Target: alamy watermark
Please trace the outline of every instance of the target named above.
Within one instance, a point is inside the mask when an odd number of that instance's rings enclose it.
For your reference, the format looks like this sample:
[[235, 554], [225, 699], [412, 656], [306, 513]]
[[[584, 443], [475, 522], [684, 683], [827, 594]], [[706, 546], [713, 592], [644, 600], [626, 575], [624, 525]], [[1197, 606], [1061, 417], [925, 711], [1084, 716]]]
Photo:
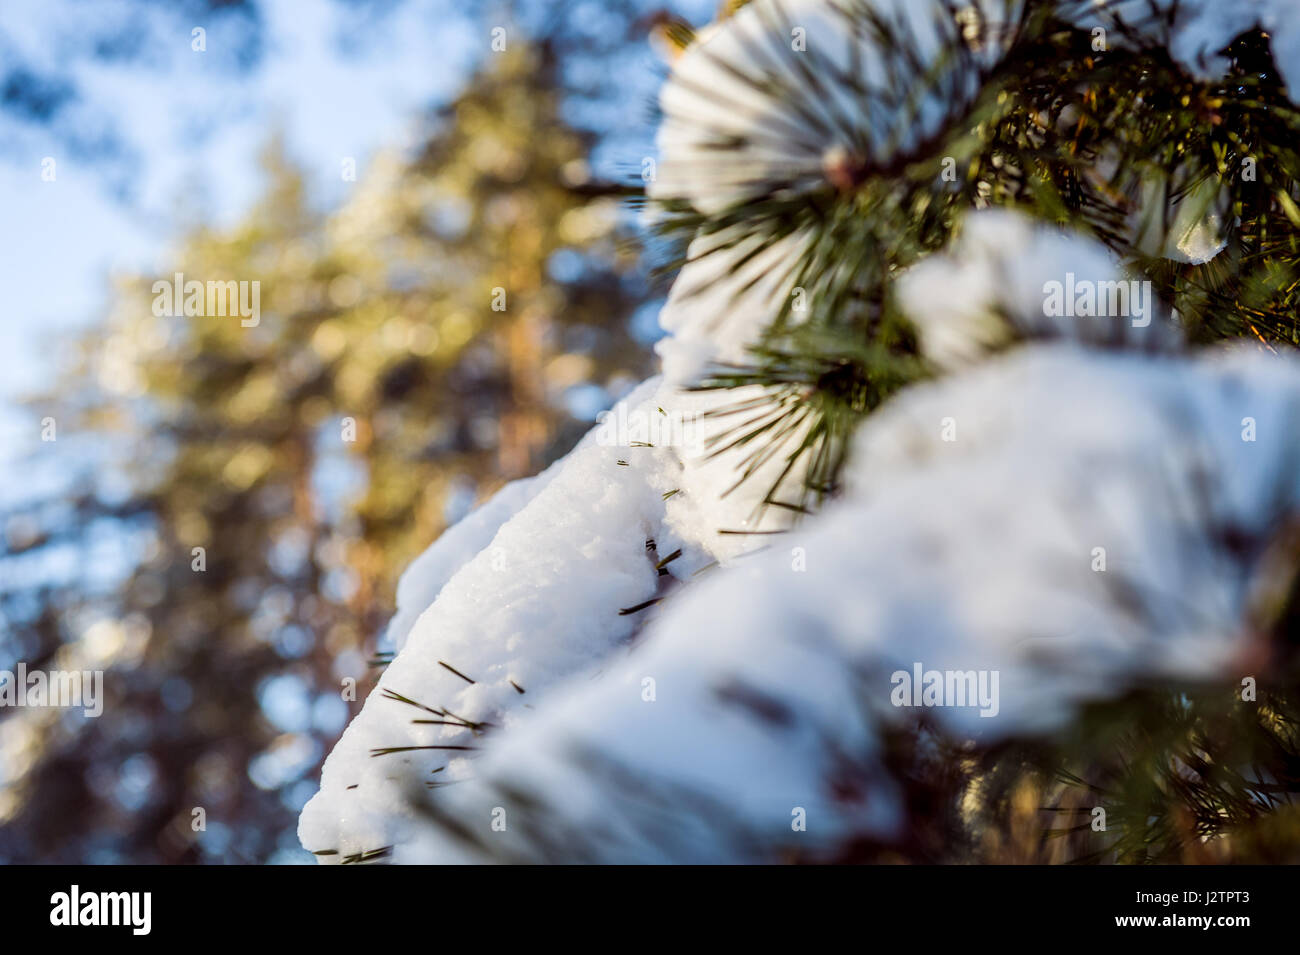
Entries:
[[86, 717], [96, 718], [103, 714], [103, 671], [54, 671], [28, 670], [24, 662], [18, 662], [15, 671], [0, 670], [0, 707], [31, 707], [82, 708]]
[[154, 296], [152, 307], [153, 314], [158, 317], [219, 317], [238, 316], [242, 327], [256, 327], [260, 321], [260, 281], [210, 280], [205, 283], [197, 280], [185, 280], [183, 273], [177, 272], [172, 282], [158, 280], [151, 285]]
[[50, 925], [67, 927], [88, 926], [96, 927], [111, 926], [129, 927], [136, 936], [150, 935], [151, 929], [152, 893], [147, 891], [116, 892], [104, 891], [83, 891], [74, 883], [68, 892], [56, 892], [51, 897]]
[[921, 663], [915, 662], [911, 671], [895, 670], [890, 677], [891, 686], [890, 701], [896, 707], [979, 707], [981, 717], [988, 718], [995, 717], [1000, 710], [999, 689], [999, 670], [925, 670]]
[[1135, 328], [1144, 328], [1150, 324], [1153, 295], [1151, 281], [1125, 280], [1098, 281], [1087, 279], [1077, 279], [1074, 272], [1066, 272], [1065, 283], [1054, 279], [1043, 284], [1044, 314], [1049, 317], [1128, 317]]
[[667, 412], [659, 408], [648, 410], [642, 407], [629, 411], [625, 404], [621, 404], [611, 411], [602, 411], [597, 416], [597, 444], [606, 447], [671, 447], [682, 449], [687, 455], [697, 456], [703, 453], [704, 447], [698, 415], [684, 415]]

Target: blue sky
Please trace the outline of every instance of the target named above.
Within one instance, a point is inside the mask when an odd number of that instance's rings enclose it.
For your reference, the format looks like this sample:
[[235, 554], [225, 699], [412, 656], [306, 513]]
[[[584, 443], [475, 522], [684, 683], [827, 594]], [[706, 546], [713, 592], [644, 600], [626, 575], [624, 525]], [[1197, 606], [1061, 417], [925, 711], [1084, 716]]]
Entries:
[[[67, 57], [61, 38], [101, 7], [61, 0], [6, 0], [0, 11], [0, 30], [28, 62], [72, 73], [84, 95], [81, 116], [111, 115], [131, 153], [125, 162], [81, 159], [66, 148], [55, 131], [38, 123], [7, 131], [10, 141], [0, 155], [0, 212], [7, 237], [0, 261], [0, 446], [11, 452], [33, 437], [34, 417], [16, 411], [11, 402], [48, 382], [63, 353], [59, 345], [69, 331], [99, 321], [112, 271], [156, 271], [188, 216], [223, 225], [234, 221], [246, 210], [260, 188], [256, 155], [277, 123], [285, 129], [291, 153], [310, 171], [315, 198], [326, 203], [337, 202], [346, 186], [339, 173], [341, 158], [355, 157], [362, 175], [367, 157], [381, 146], [402, 142], [416, 112], [456, 92], [480, 45], [461, 18], [441, 15], [443, 0], [406, 0], [379, 29], [359, 30], [348, 8], [330, 0], [274, 0], [265, 6], [264, 54], [258, 68], [240, 75], [223, 65], [220, 30], [207, 36], [207, 52], [192, 51], [190, 29], [182, 23], [166, 24], [157, 38], [166, 51], [153, 66], [126, 67]], [[115, 197], [109, 173], [122, 173], [133, 195], [126, 201]], [[55, 181], [41, 181], [42, 160], [55, 158]]]

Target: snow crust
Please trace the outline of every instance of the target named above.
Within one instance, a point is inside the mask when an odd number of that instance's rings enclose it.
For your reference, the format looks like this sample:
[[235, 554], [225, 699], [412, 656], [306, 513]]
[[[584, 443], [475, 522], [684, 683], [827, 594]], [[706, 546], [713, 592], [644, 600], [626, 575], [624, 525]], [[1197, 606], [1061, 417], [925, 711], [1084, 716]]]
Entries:
[[[899, 278], [897, 289], [900, 303], [918, 329], [927, 358], [947, 370], [978, 361], [990, 352], [1027, 339], [1066, 339], [1090, 345], [1153, 351], [1175, 351], [1183, 345], [1182, 333], [1156, 299], [1149, 286], [1135, 281], [1109, 249], [1094, 240], [1037, 222], [1020, 213], [1004, 209], [986, 209], [969, 214], [962, 222], [960, 234], [947, 251], [928, 256]], [[1087, 288], [1094, 298], [1093, 314], [1051, 314], [1047, 304], [1054, 287], [1075, 303], [1078, 291]], [[1123, 309], [1109, 310], [1110, 304], [1120, 304]]]
[[[1295, 436], [1300, 428], [1300, 368], [1295, 361], [1239, 351], [1194, 360], [1107, 354], [1056, 344], [1031, 346], [949, 379], [910, 390], [866, 423], [852, 467], [854, 490], [778, 545], [683, 591], [639, 639], [637, 647], [595, 680], [573, 679], [546, 706], [491, 742], [471, 781], [444, 791], [436, 812], [456, 825], [425, 827], [398, 860], [651, 862], [776, 861], [794, 850], [814, 858], [851, 838], [890, 839], [906, 821], [897, 784], [877, 761], [880, 731], [917, 715], [891, 704], [891, 673], [914, 667], [998, 672], [1000, 706], [990, 718], [973, 708], [945, 707], [925, 711], [948, 734], [982, 741], [1057, 730], [1084, 701], [1111, 698], [1151, 678], [1235, 680], [1256, 657], [1246, 618], [1253, 565], [1275, 529], [1300, 508]], [[1257, 441], [1243, 441], [1243, 418], [1256, 420]], [[956, 441], [943, 440], [943, 419], [956, 418]], [[797, 810], [806, 812], [807, 831], [790, 826]], [[1105, 549], [1105, 570], [1097, 570], [1097, 548]], [[504, 812], [504, 832], [490, 824]]]
[[[697, 245], [660, 317], [671, 336], [660, 344], [666, 375], [645, 382], [623, 401], [566, 456], [536, 478], [514, 482], [447, 532], [411, 565], [398, 584], [398, 609], [387, 635], [399, 652], [324, 764], [320, 790], [300, 815], [299, 838], [311, 851], [335, 851], [327, 862], [406, 840], [417, 814], [411, 793], [470, 776], [472, 749], [422, 749], [374, 754], [395, 747], [477, 747], [476, 724], [489, 724], [494, 734], [508, 730], [520, 713], [548, 700], [556, 683], [581, 672], [589, 678], [626, 647], [654, 610], [620, 613], [665, 595], [673, 584], [763, 545], [760, 537], [722, 532], [788, 528], [789, 512], [758, 508], [767, 477], [784, 463], [779, 456], [733, 492], [737, 452], [713, 454], [708, 441], [728, 424], [700, 416], [743, 398], [741, 392], [693, 393], [682, 389], [704, 368], [721, 361], [738, 361], [774, 316], [782, 245], [749, 260], [744, 245], [721, 250]], [[393, 694], [447, 714], [423, 712]]]
[[[657, 138], [662, 159], [650, 193], [658, 199], [684, 199], [707, 214], [770, 191], [776, 183], [794, 193], [825, 184], [824, 162], [833, 150], [847, 150], [863, 161], [883, 161], [916, 148], [979, 91], [983, 69], [993, 64], [1005, 46], [1020, 0], [981, 0], [944, 4], [930, 0], [755, 0], [721, 23], [709, 29], [680, 57], [659, 98], [664, 118]], [[912, 101], [889, 108], [864, 109], [864, 88], [895, 97], [898, 72], [918, 80], [911, 66], [885, 55], [863, 12], [875, 14], [925, 60], [935, 59], [940, 50], [963, 44], [973, 52], [969, 60], [944, 71], [940, 85], [931, 84]]]

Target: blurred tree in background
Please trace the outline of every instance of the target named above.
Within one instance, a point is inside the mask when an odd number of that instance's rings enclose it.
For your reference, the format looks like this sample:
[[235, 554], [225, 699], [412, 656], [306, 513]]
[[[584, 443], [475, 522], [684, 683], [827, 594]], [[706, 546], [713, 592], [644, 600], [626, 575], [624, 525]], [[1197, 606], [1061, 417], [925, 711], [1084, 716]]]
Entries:
[[[613, 189], [592, 181], [587, 161], [593, 137], [563, 119], [561, 61], [552, 43], [516, 41], [488, 58], [457, 99], [433, 115], [416, 148], [382, 154], [360, 171], [349, 201], [328, 213], [313, 208], [302, 176], [277, 140], [265, 151], [267, 189], [259, 205], [230, 231], [193, 230], [165, 273], [118, 280], [104, 326], [84, 337], [75, 366], [33, 408], [59, 429], [47, 455], [90, 450], [96, 464], [77, 489], [0, 517], [0, 652], [35, 669], [105, 669], [105, 715], [87, 720], [79, 710], [17, 709], [0, 716], [0, 862], [139, 862], [260, 861], [298, 853], [293, 823], [325, 753], [358, 702], [344, 701], [346, 680], [359, 680], [352, 701], [365, 700], [367, 660], [389, 614], [400, 569], [476, 499], [505, 480], [533, 472], [570, 446], [597, 411], [647, 374], [648, 352], [630, 336], [630, 316], [649, 293]], [[260, 322], [244, 328], [238, 316], [156, 317], [152, 285], [175, 272], [192, 281], [260, 281]], [[108, 553], [129, 552], [127, 572], [113, 576]]]

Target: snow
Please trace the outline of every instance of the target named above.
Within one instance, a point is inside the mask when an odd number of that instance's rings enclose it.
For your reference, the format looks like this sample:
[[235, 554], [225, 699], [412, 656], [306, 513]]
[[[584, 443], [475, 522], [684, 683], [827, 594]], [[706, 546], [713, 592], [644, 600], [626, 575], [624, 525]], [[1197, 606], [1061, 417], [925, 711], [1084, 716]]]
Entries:
[[488, 545], [504, 523], [535, 498], [559, 469], [554, 465], [539, 475], [511, 482], [497, 492], [486, 502], [446, 531], [411, 564], [399, 581], [396, 592], [396, 613], [388, 625], [386, 638], [395, 651], [400, 651], [418, 618], [435, 599], [450, 578]]
[[[450, 544], [437, 544], [410, 568], [399, 586], [400, 621], [418, 613], [412, 600], [436, 593], [416, 619], [380, 682], [383, 688], [450, 715], [446, 725], [412, 724], [411, 718], [439, 718], [374, 691], [324, 764], [321, 790], [301, 814], [300, 837], [308, 849], [336, 849], [345, 855], [386, 845], [401, 836], [409, 789], [431, 779], [430, 771], [446, 766], [438, 781], [457, 778], [464, 772], [464, 750], [421, 750], [372, 757], [372, 749], [408, 746], [475, 746], [475, 734], [466, 724], [508, 725], [511, 711], [537, 702], [556, 681], [598, 661], [630, 638], [642, 618], [618, 613], [656, 595], [660, 580], [646, 543], [664, 521], [665, 493], [678, 466], [670, 449], [611, 447], [588, 440], [531, 485], [514, 484], [482, 509], [463, 531], [452, 530]], [[659, 387], [652, 379], [626, 400], [638, 406]], [[467, 544], [490, 541], [466, 561]]]
[[[890, 674], [920, 661], [926, 668], [997, 671], [1000, 697], [997, 715], [988, 719], [972, 708], [934, 708], [926, 712], [949, 735], [989, 742], [1011, 735], [1051, 733], [1071, 717], [1081, 702], [1111, 698], [1150, 678], [1237, 680], [1254, 653], [1246, 616], [1252, 568], [1275, 529], [1300, 506], [1293, 442], [1300, 426], [1298, 361], [1242, 352], [1189, 360], [1094, 352], [1056, 344], [1030, 346], [958, 376], [912, 389], [866, 423], [853, 465], [854, 490], [780, 545], [687, 588], [641, 636], [638, 647], [595, 680], [570, 680], [546, 706], [490, 742], [471, 780], [436, 794], [435, 816], [452, 824], [427, 826], [398, 852], [398, 861], [732, 862], [824, 857], [853, 838], [893, 839], [907, 822], [897, 783], [878, 762], [879, 732], [916, 715], [890, 704]], [[956, 417], [957, 441], [942, 441], [940, 421]], [[1258, 441], [1242, 441], [1244, 417], [1257, 420]], [[807, 832], [791, 829], [798, 809], [807, 813]], [[1095, 570], [1095, 547], [1106, 548], [1106, 570]], [[1229, 528], [1241, 549], [1222, 543]]]
[[[1294, 100], [1300, 87], [1300, 24], [1297, 20], [1295, 0], [1116, 0], [1097, 0], [1084, 8], [1076, 21], [1086, 30], [1098, 26], [1109, 28], [1117, 17], [1134, 29], [1143, 40], [1167, 47], [1173, 59], [1199, 80], [1212, 81], [1225, 78], [1232, 63], [1221, 52], [1238, 36], [1258, 27], [1268, 33], [1275, 63]], [[1122, 43], [1122, 33], [1110, 32], [1109, 40]]]
[[[563, 678], [593, 671], [625, 648], [654, 610], [620, 616], [620, 611], [663, 595], [675, 580], [689, 580], [714, 562], [727, 563], [760, 546], [764, 538], [718, 531], [788, 528], [791, 514], [778, 508], [755, 513], [779, 456], [742, 487], [723, 497], [736, 478], [737, 452], [711, 456], [707, 440], [727, 424], [695, 417], [738, 400], [741, 392], [691, 393], [682, 389], [715, 361], [738, 361], [774, 316], [780, 282], [773, 270], [790, 247], [784, 243], [748, 260], [746, 247], [722, 248], [697, 243], [660, 317], [671, 337], [660, 343], [666, 374], [638, 387], [566, 457], [535, 478], [512, 483], [446, 533], [412, 564], [398, 584], [398, 610], [388, 634], [398, 653], [323, 767], [321, 790], [303, 811], [298, 832], [307, 849], [338, 851], [330, 860], [403, 841], [410, 831], [412, 788], [464, 778], [470, 771], [464, 750], [422, 750], [373, 756], [371, 750], [405, 746], [477, 746], [476, 734], [464, 725], [412, 724], [412, 718], [438, 718], [392, 698], [385, 690], [455, 716], [445, 721], [510, 727], [520, 711], [538, 705]], [[661, 576], [655, 563], [680, 551]], [[442, 663], [476, 681], [470, 684]]]
[[698, 381], [707, 370], [720, 363], [742, 363], [749, 357], [748, 350], [773, 320], [782, 301], [789, 298], [793, 288], [791, 274], [804, 241], [798, 232], [774, 241], [765, 247], [761, 237], [724, 232], [695, 238], [687, 250], [687, 262], [674, 283], [659, 321], [667, 336], [656, 344], [667, 384], [687, 387]]
[[1173, 216], [1166, 242], [1173, 248], [1166, 247], [1162, 252], [1165, 257], [1195, 265], [1205, 264], [1226, 248], [1231, 198], [1229, 191], [1215, 180], [1205, 180], [1184, 196], [1171, 198], [1166, 204]]
[[[663, 114], [658, 140], [662, 158], [650, 194], [657, 199], [683, 199], [709, 215], [780, 186], [789, 194], [825, 185], [824, 162], [833, 151], [847, 151], [865, 161], [881, 162], [918, 147], [978, 93], [983, 69], [993, 65], [1002, 48], [1020, 1], [982, 0], [947, 5], [931, 0], [756, 0], [710, 29], [681, 55], [659, 98]], [[896, 104], [897, 70], [915, 75], [913, 64], [891, 60], [867, 24], [866, 11], [883, 19], [927, 59], [960, 42], [964, 23], [983, 23], [982, 34], [967, 41], [971, 56], [941, 73], [921, 95]], [[871, 105], [864, 108], [863, 86]]]
[[[732, 489], [753, 448], [745, 444], [727, 449], [726, 429], [753, 418], [756, 412], [722, 416], [718, 413], [763, 396], [763, 389], [753, 386], [716, 391], [686, 391], [711, 369], [727, 364], [743, 364], [750, 358], [749, 347], [757, 343], [793, 290], [790, 273], [804, 240], [798, 232], [762, 247], [756, 236], [737, 239], [725, 232], [695, 239], [688, 250], [688, 260], [674, 284], [659, 321], [668, 335], [655, 346], [663, 366], [665, 388], [659, 402], [675, 419], [690, 423], [693, 446], [685, 453], [679, 482], [683, 493], [672, 509], [675, 518], [693, 523], [710, 520], [714, 530], [769, 531], [790, 527], [793, 511], [762, 507], [762, 499], [786, 465], [785, 455], [776, 455], [759, 466], [745, 483]], [[728, 559], [755, 547], [755, 538], [741, 534], [716, 539], [711, 547], [715, 556]], [[802, 480], [802, 464], [790, 474], [796, 485]], [[686, 516], [703, 505], [708, 513]], [[802, 438], [803, 430], [796, 430], [791, 439]]]
[[[861, 428], [844, 498], [763, 552], [734, 557], [708, 577], [690, 573], [717, 554], [708, 502], [683, 503], [681, 458], [674, 447], [618, 447], [591, 436], [535, 486], [515, 489], [463, 540], [487, 538], [499, 512], [511, 511], [481, 552], [441, 582], [452, 559], [424, 561], [429, 580], [404, 582], [403, 594], [438, 592], [381, 680], [384, 688], [450, 714], [447, 723], [491, 722], [489, 732], [409, 722], [430, 715], [375, 692], [327, 761], [320, 792], [303, 813], [299, 831], [305, 847], [352, 853], [394, 844], [396, 861], [759, 861], [796, 851], [814, 858], [853, 837], [892, 838], [906, 824], [897, 784], [876, 761], [880, 728], [909, 717], [889, 705], [889, 673], [912, 667], [998, 672], [1000, 701], [993, 719], [964, 708], [929, 711], [946, 732], [988, 741], [1012, 734], [1052, 732], [1084, 701], [1107, 698], [1148, 677], [1230, 678], [1251, 654], [1246, 615], [1251, 571], [1273, 531], [1300, 508], [1300, 481], [1292, 444], [1300, 428], [1300, 383], [1296, 361], [1241, 352], [1195, 359], [1088, 350], [1060, 342], [1030, 346], [898, 396]], [[653, 379], [628, 398], [627, 414], [655, 410], [675, 389]], [[484, 752], [424, 751], [372, 756], [371, 749], [406, 745], [469, 745]], [[662, 614], [618, 612], [678, 587]], [[656, 558], [680, 547], [666, 580], [655, 569]], [[798, 810], [814, 821], [804, 833], [789, 826]], [[985, 216], [983, 229], [1022, 227]], [[1242, 440], [1246, 418], [1253, 419], [1257, 441]], [[455, 783], [426, 794], [425, 781]]]
[[[1024, 339], [1063, 338], [1087, 344], [1159, 351], [1177, 350], [1182, 344], [1181, 332], [1161, 311], [1149, 286], [1132, 285], [1134, 277], [1125, 273], [1113, 253], [1095, 240], [1040, 223], [1012, 210], [988, 209], [969, 214], [962, 223], [960, 233], [946, 252], [930, 255], [899, 278], [897, 289], [900, 304], [917, 327], [926, 356], [941, 368], [950, 369], [974, 362], [990, 352]], [[1149, 314], [1113, 314], [1079, 315], [1049, 315], [1047, 285], [1054, 282], [1064, 290], [1090, 285], [1094, 291], [1107, 289], [1105, 283], [1124, 282], [1129, 292], [1129, 313], [1139, 300]]]

